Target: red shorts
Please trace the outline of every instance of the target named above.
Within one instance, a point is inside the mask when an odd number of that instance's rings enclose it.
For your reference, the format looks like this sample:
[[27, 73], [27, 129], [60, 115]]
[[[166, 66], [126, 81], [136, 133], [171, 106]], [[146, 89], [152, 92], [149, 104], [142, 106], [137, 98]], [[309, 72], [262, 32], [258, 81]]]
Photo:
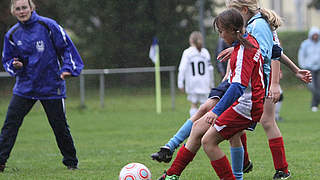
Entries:
[[219, 133], [221, 135], [226, 139], [228, 139], [232, 137], [235, 134], [243, 130], [248, 128], [254, 121], [248, 119], [239, 114], [230, 107], [226, 111], [221, 114], [215, 122], [214, 126], [215, 128]]

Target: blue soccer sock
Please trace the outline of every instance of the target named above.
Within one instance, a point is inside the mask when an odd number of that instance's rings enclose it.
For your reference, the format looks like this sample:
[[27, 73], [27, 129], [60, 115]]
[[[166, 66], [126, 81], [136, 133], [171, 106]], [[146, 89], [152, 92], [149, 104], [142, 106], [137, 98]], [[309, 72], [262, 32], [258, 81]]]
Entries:
[[232, 169], [233, 173], [237, 180], [243, 180], [243, 167], [244, 155], [244, 151], [243, 146], [239, 147], [230, 147], [231, 158], [232, 162]]
[[168, 142], [165, 146], [169, 147], [172, 152], [187, 138], [189, 137], [192, 127], [193, 123], [189, 118], [178, 131]]

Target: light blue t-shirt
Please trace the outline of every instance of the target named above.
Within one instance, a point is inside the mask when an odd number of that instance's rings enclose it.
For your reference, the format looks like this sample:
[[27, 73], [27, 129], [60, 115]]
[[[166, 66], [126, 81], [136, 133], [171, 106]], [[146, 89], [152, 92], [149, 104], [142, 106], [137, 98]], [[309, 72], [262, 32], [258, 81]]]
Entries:
[[264, 60], [263, 69], [264, 69], [266, 90], [266, 96], [268, 93], [269, 84], [270, 78], [271, 68], [271, 64], [272, 48], [274, 43], [273, 40], [273, 34], [271, 30], [269, 25], [265, 19], [263, 19], [261, 13], [258, 13], [252, 17], [248, 22], [247, 24], [246, 31], [256, 38], [259, 44], [262, 56]]

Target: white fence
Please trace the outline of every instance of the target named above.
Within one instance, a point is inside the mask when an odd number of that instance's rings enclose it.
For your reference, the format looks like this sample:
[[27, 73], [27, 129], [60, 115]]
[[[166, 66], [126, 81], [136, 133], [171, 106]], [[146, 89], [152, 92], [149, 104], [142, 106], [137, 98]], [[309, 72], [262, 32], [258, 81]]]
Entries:
[[[126, 68], [106, 69], [93, 69], [83, 70], [80, 76], [80, 89], [81, 107], [85, 107], [85, 83], [84, 76], [87, 75], [99, 75], [100, 87], [100, 103], [101, 107], [104, 107], [105, 85], [105, 75], [111, 74], [128, 73], [140, 73], [151, 72], [155, 72], [155, 68], [153, 67], [142, 67], [138, 68]], [[172, 107], [173, 110], [175, 107], [175, 77], [176, 66], [163, 66], [161, 67], [160, 68], [160, 72], [169, 72], [171, 101]]]
[[[106, 69], [84, 69], [81, 74], [80, 77], [80, 93], [81, 107], [85, 107], [85, 80], [84, 76], [89, 75], [99, 75], [99, 79], [100, 85], [99, 89], [100, 93], [100, 103], [101, 107], [104, 107], [105, 87], [105, 75], [111, 74], [128, 73], [140, 73], [151, 72], [155, 72], [155, 68], [153, 67], [141, 67], [139, 68], [126, 68]], [[175, 77], [176, 66], [164, 66], [159, 68], [161, 72], [169, 72], [170, 84], [170, 89], [171, 99], [172, 109], [176, 108], [175, 107]], [[0, 72], [0, 77], [10, 77], [10, 75], [6, 72]]]

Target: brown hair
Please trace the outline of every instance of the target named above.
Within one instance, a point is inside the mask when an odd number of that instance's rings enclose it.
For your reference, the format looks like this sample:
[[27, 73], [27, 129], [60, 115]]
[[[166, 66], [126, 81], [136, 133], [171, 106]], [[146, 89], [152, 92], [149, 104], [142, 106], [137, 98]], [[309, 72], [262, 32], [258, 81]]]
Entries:
[[201, 50], [203, 46], [203, 37], [201, 33], [202, 32], [196, 31], [194, 31], [190, 34], [189, 41], [191, 45], [195, 45], [199, 52], [201, 52]]
[[231, 8], [229, 9], [228, 9], [219, 14], [214, 20], [213, 25], [214, 30], [217, 31], [217, 29], [221, 29], [226, 30], [232, 32], [234, 32], [237, 40], [243, 45], [246, 47], [251, 48], [258, 48], [253, 45], [246, 39], [243, 37], [244, 31], [244, 27], [245, 23], [243, 17], [240, 12], [237, 9]]
[[258, 12], [260, 12], [263, 18], [267, 21], [269, 25], [272, 30], [275, 30], [282, 25], [282, 20], [280, 16], [276, 14], [273, 10], [262, 8], [261, 8], [258, 6], [259, 2], [259, 0], [226, 0], [226, 6], [230, 8], [235, 8], [239, 10], [240, 10], [244, 7], [247, 7], [249, 12], [252, 16], [256, 14]]
[[[28, 0], [29, 5], [32, 10], [35, 10], [36, 8], [35, 4], [34, 4], [33, 0]], [[11, 0], [11, 14], [13, 14], [14, 10], [14, 5], [16, 1], [20, 1], [18, 0]]]

